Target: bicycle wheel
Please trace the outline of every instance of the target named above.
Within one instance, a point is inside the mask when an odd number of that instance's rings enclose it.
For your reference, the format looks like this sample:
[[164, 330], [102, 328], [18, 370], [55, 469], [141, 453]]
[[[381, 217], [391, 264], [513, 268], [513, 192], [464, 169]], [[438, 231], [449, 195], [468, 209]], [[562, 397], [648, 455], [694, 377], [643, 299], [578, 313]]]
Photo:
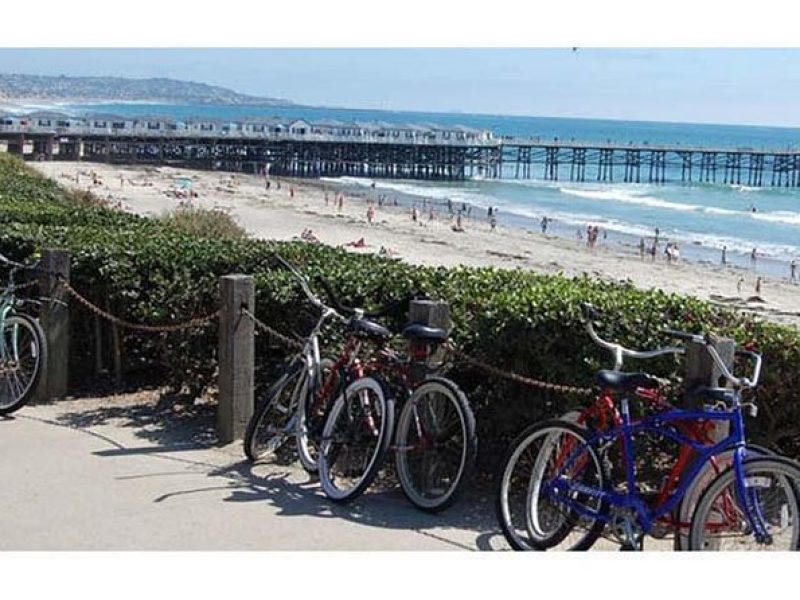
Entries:
[[573, 491], [565, 495], [559, 493], [553, 483], [556, 477], [567, 485], [574, 484], [601, 490], [606, 481], [597, 452], [585, 443], [588, 435], [586, 430], [566, 421], [553, 420], [531, 426], [518, 437], [509, 449], [498, 486], [497, 511], [504, 535], [511, 546], [517, 550], [588, 550], [603, 532], [604, 520], [580, 514], [574, 507], [568, 505], [567, 501], [577, 504], [600, 515], [608, 513], [606, 503], [589, 494]]
[[324, 426], [318, 462], [320, 480], [324, 493], [334, 502], [344, 502], [355, 498], [365, 491], [375, 478], [388, 448], [393, 427], [394, 403], [381, 381], [371, 377], [363, 377], [352, 382], [333, 404]]
[[[708, 486], [714, 478], [731, 465], [734, 450], [730, 449], [716, 456], [714, 463], [707, 461], [691, 483], [679, 505], [675, 514], [677, 519], [674, 541], [674, 550], [681, 551], [689, 549], [689, 532], [692, 516], [702, 493]], [[769, 456], [773, 454], [769, 449], [757, 445], [747, 444], [746, 449], [747, 457]]]
[[[798, 516], [798, 502], [795, 490], [800, 477], [800, 467], [791, 460], [779, 456], [746, 459], [743, 465], [745, 482], [746, 498], [742, 498], [738, 491], [738, 486], [734, 468], [730, 467], [714, 479], [702, 495], [693, 516], [689, 539], [689, 549], [713, 551], [756, 550], [785, 551], [797, 549], [800, 542], [800, 520]], [[762, 523], [768, 534], [767, 540], [757, 541], [754, 527], [747, 515], [744, 500], [751, 506], [750, 512]]]
[[319, 372], [315, 374], [315, 384], [307, 386], [306, 392], [299, 403], [298, 412], [296, 446], [301, 465], [309, 474], [317, 474], [318, 451], [316, 438], [318, 434], [315, 430], [317, 426], [316, 419], [310, 413], [316, 398], [330, 374], [335, 363], [331, 358], [324, 358], [320, 360]]
[[295, 361], [285, 369], [278, 379], [267, 391], [262, 402], [258, 405], [247, 427], [244, 442], [245, 455], [253, 462], [274, 454], [281, 448], [286, 440], [296, 434], [296, 418], [298, 399], [305, 383], [306, 373], [302, 361]]
[[46, 364], [47, 356], [45, 336], [38, 321], [25, 314], [12, 314], [5, 318], [0, 336], [0, 415], [10, 414], [25, 405], [33, 395]]
[[430, 377], [414, 390], [400, 412], [395, 439], [396, 451], [395, 457], [397, 472], [403, 492], [414, 505], [423, 510], [433, 512], [445, 509], [455, 501], [474, 470], [477, 447], [474, 416], [464, 394], [455, 383], [443, 378]]

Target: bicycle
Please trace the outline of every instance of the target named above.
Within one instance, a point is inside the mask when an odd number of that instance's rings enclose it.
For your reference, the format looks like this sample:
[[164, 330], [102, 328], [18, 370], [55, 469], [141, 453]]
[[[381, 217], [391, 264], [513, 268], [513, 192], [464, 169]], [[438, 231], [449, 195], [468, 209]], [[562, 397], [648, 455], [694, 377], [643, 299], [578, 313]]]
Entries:
[[[318, 457], [318, 469], [323, 490], [332, 501], [341, 502], [352, 500], [365, 491], [374, 480], [389, 448], [394, 451], [396, 472], [403, 492], [416, 507], [429, 512], [438, 512], [452, 505], [463, 490], [473, 471], [477, 452], [477, 439], [474, 416], [465, 395], [452, 380], [429, 372], [435, 349], [449, 339], [445, 330], [412, 323], [403, 328], [401, 335], [408, 340], [409, 351], [406, 357], [388, 347], [388, 330], [381, 333], [377, 352], [367, 361], [355, 358], [356, 352], [345, 351], [332, 372], [336, 373], [344, 361], [355, 366], [357, 377], [335, 401], [326, 417]], [[323, 282], [333, 305], [341, 312], [354, 312], [349, 308], [342, 306], [330, 288]], [[393, 421], [397, 395], [401, 405], [396, 426]], [[367, 449], [352, 459], [353, 450], [363, 450], [362, 445]]]
[[[769, 528], [794, 526], [792, 531], [779, 539], [792, 550], [797, 548], [797, 496], [794, 482], [800, 473], [796, 464], [782, 457], [758, 457], [758, 450], [746, 449], [741, 388], [757, 386], [762, 361], [759, 355], [740, 348], [736, 353], [756, 361], [752, 379], [737, 378], [727, 369], [708, 338], [680, 332], [669, 332], [673, 337], [703, 344], [732, 388], [701, 388], [694, 394], [712, 405], [698, 410], [676, 410], [667, 404], [660, 404], [659, 380], [644, 373], [620, 373], [623, 357], [650, 358], [663, 354], [683, 352], [681, 348], [667, 348], [646, 352], [633, 351], [600, 339], [590, 330], [591, 339], [615, 353], [615, 371], [598, 371], [597, 379], [603, 389], [596, 403], [584, 413], [612, 414], [612, 421], [593, 429], [572, 421], [554, 420], [528, 427], [515, 441], [507, 455], [499, 486], [498, 511], [505, 536], [515, 549], [551, 550], [564, 543], [569, 549], [584, 550], [590, 548], [607, 528], [625, 549], [641, 549], [645, 534], [658, 535], [661, 528], [681, 525], [670, 514], [677, 509], [679, 515], [689, 507], [693, 510], [687, 541], [689, 549], [715, 549], [721, 546], [714, 534], [752, 532], [760, 545], [775, 540]], [[636, 475], [634, 437], [644, 434], [671, 439], [681, 446], [678, 457], [660, 492], [649, 494], [639, 488]], [[758, 482], [771, 486], [776, 481], [781, 494], [778, 511], [767, 515], [749, 490]], [[657, 412], [633, 422], [630, 416], [629, 395], [647, 398], [656, 404]], [[616, 480], [611, 477], [610, 451], [619, 445], [624, 475]], [[727, 422], [732, 430], [723, 440], [713, 441], [709, 435], [715, 421]], [[523, 518], [511, 518], [512, 491], [523, 504]], [[519, 478], [512, 477], [523, 456], [530, 460]], [[754, 478], [745, 476], [753, 471], [762, 474]], [[522, 493], [514, 484], [522, 480]], [[738, 489], [727, 490], [733, 480]], [[744, 497], [744, 512], [738, 510]], [[708, 520], [713, 508], [715, 519]]]
[[46, 339], [38, 320], [20, 309], [27, 304], [39, 304], [35, 300], [18, 298], [15, 291], [20, 287], [15, 283], [14, 276], [18, 270], [36, 270], [38, 263], [28, 265], [16, 262], [0, 254], [0, 263], [10, 268], [6, 285], [0, 292], [0, 415], [8, 415], [18, 410], [28, 402], [35, 390], [45, 366], [47, 353]]
[[333, 361], [320, 357], [319, 338], [325, 325], [331, 320], [337, 320], [346, 324], [346, 319], [332, 308], [325, 305], [314, 295], [304, 277], [289, 263], [280, 257], [276, 260], [293, 275], [312, 305], [321, 312], [318, 320], [302, 344], [301, 350], [289, 358], [276, 380], [265, 392], [263, 401], [258, 403], [247, 427], [244, 440], [244, 448], [247, 458], [254, 462], [277, 453], [289, 438], [295, 438], [297, 454], [302, 466], [310, 473], [316, 473], [316, 458], [306, 425], [305, 411], [309, 404], [306, 399], [316, 397], [322, 387], [323, 373], [332, 369]]

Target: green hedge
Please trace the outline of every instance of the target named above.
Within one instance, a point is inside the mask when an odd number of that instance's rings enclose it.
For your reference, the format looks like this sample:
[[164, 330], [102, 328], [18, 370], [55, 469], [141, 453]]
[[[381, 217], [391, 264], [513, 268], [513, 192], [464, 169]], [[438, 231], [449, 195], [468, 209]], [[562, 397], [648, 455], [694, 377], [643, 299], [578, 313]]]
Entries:
[[[753, 429], [755, 437], [792, 455], [799, 456], [800, 416], [797, 367], [800, 362], [800, 336], [796, 330], [721, 309], [697, 299], [654, 291], [642, 291], [629, 284], [612, 284], [583, 277], [572, 279], [517, 270], [463, 267], [449, 268], [417, 267], [387, 258], [351, 254], [340, 249], [309, 244], [211, 238], [186, 233], [164, 221], [139, 217], [96, 205], [84, 196], [78, 197], [34, 173], [14, 158], [0, 157], [0, 251], [20, 260], [45, 247], [62, 247], [72, 254], [72, 284], [89, 298], [130, 321], [160, 324], [181, 321], [217, 310], [219, 276], [229, 273], [249, 273], [256, 277], [258, 317], [286, 332], [306, 333], [312, 318], [309, 306], [289, 275], [277, 268], [273, 257], [277, 251], [297, 264], [310, 277], [323, 274], [352, 305], [376, 306], [412, 292], [447, 300], [451, 305], [455, 341], [466, 351], [498, 367], [560, 383], [591, 385], [594, 370], [610, 364], [609, 356], [593, 345], [583, 330], [579, 302], [592, 301], [611, 316], [602, 333], [629, 346], [647, 348], [668, 342], [657, 332], [665, 326], [692, 331], [714, 331], [735, 338], [739, 343], [754, 342], [764, 355], [765, 367], [758, 398], [760, 412]], [[165, 382], [194, 396], [215, 382], [217, 330], [215, 325], [199, 331], [159, 335], [122, 332], [126, 375], [141, 381]], [[527, 388], [458, 364], [453, 375], [469, 395], [478, 419], [482, 459], [490, 464], [512, 435], [529, 422], [575, 405], [579, 399]], [[95, 319], [81, 307], [73, 308], [72, 339], [87, 343], [73, 343], [71, 353], [73, 383], [93, 382]], [[263, 382], [285, 353], [258, 337], [257, 360]], [[647, 370], [674, 378], [681, 366], [671, 357], [646, 365]], [[105, 366], [109, 366], [109, 333], [104, 326]], [[394, 326], [402, 324], [402, 313], [389, 317]]]

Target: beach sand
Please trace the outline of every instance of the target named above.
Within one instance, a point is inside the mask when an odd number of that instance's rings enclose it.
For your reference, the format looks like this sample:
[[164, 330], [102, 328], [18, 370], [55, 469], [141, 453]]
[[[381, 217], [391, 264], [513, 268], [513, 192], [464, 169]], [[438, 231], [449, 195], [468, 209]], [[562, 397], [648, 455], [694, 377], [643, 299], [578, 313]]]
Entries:
[[[642, 259], [634, 249], [608, 244], [589, 249], [583, 242], [503, 226], [501, 214], [496, 230], [492, 231], [481, 208], [474, 211], [480, 216], [463, 219], [464, 232], [453, 231], [454, 217], [439, 205], [434, 220], [429, 220], [429, 210], [420, 205], [418, 222], [413, 222], [409, 206], [375, 206], [374, 224], [367, 223], [368, 197], [378, 195], [366, 189], [353, 190], [330, 182], [271, 178], [269, 191], [262, 176], [191, 170], [170, 167], [130, 166], [68, 162], [38, 162], [30, 164], [65, 187], [90, 191], [99, 197], [121, 203], [122, 209], [155, 217], [175, 209], [181, 201], [173, 193], [182, 189], [181, 178], [188, 178], [197, 197], [191, 199], [192, 205], [228, 211], [253, 237], [281, 240], [298, 239], [303, 229], [310, 229], [321, 242], [338, 247], [363, 238], [367, 246], [352, 252], [379, 252], [382, 246], [395, 256], [413, 264], [487, 266], [528, 269], [541, 273], [585, 274], [609, 281], [629, 280], [636, 286], [689, 295], [751, 311], [773, 321], [800, 325], [800, 286], [783, 279], [762, 277], [760, 300], [753, 300], [756, 276], [748, 270], [717, 265], [666, 262], [660, 255], [654, 263], [649, 256]], [[343, 209], [339, 210], [335, 201], [339, 193], [344, 193]], [[737, 292], [737, 282], [742, 279], [741, 292]], [[88, 175], [94, 171], [97, 183]], [[326, 206], [325, 190], [330, 198]]]

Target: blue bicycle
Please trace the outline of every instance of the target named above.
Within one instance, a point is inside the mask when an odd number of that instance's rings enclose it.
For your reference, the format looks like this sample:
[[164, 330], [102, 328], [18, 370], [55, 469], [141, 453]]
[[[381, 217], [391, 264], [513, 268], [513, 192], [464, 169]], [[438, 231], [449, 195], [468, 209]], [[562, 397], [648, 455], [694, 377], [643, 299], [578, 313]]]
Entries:
[[[668, 332], [674, 337], [703, 344], [731, 387], [703, 388], [694, 392], [703, 402], [703, 408], [688, 410], [669, 409], [637, 419], [632, 418], [629, 399], [637, 389], [654, 387], [658, 382], [647, 374], [600, 371], [597, 376], [600, 387], [618, 389], [620, 425], [595, 431], [566, 420], [551, 420], [532, 426], [521, 435], [509, 452], [500, 481], [500, 509], [503, 522], [511, 522], [510, 490], [524, 486], [525, 547], [537, 550], [588, 550], [603, 534], [619, 543], [622, 549], [642, 549], [645, 534], [660, 537], [658, 529], [663, 520], [678, 510], [688, 491], [696, 488], [698, 477], [707, 476], [709, 463], [728, 465], [708, 483], [704, 482], [703, 490], [695, 504], [688, 537], [689, 550], [797, 550], [800, 542], [800, 523], [796, 490], [800, 477], [800, 466], [785, 457], [765, 456], [746, 449], [744, 410], [755, 412], [755, 404], [742, 402], [742, 390], [757, 386], [761, 368], [761, 356], [740, 348], [736, 354], [754, 362], [753, 376], [737, 378], [728, 370], [709, 338], [680, 332]], [[637, 477], [637, 445], [644, 438], [668, 439], [694, 451], [694, 459], [684, 470], [669, 496], [653, 494]], [[685, 433], [685, 423], [726, 424], [729, 432], [720, 440], [700, 440]]]

